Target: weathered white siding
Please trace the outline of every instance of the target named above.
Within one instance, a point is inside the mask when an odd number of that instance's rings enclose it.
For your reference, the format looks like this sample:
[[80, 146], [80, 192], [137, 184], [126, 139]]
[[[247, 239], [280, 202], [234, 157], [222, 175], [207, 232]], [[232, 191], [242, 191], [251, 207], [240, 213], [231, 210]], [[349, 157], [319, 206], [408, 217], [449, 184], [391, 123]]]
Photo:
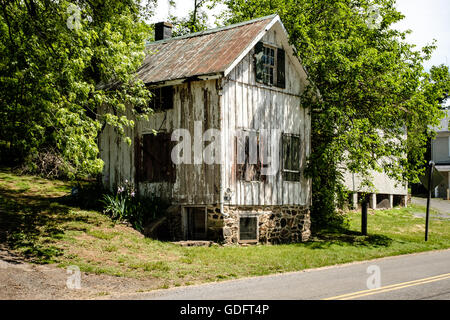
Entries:
[[[174, 87], [174, 108], [170, 110], [157, 112], [150, 116], [148, 121], [138, 121], [134, 130], [128, 129], [126, 134], [134, 139], [130, 147], [108, 126], [103, 131], [100, 138], [100, 150], [101, 156], [105, 163], [103, 175], [103, 184], [112, 190], [126, 179], [131, 180], [135, 178], [134, 158], [135, 142], [134, 137], [152, 133], [152, 130], [162, 131], [170, 133], [179, 128], [188, 130], [194, 143], [194, 122], [199, 121], [202, 127], [202, 133], [209, 128], [219, 128], [220, 121], [219, 100], [216, 87], [216, 80], [211, 80], [185, 83]], [[161, 182], [153, 183], [139, 182], [139, 190], [141, 194], [155, 194], [162, 197], [171, 198], [176, 202], [184, 204], [197, 204], [218, 203], [220, 195], [220, 165], [208, 165], [204, 164], [181, 164], [176, 166], [176, 183]]]
[[[134, 140], [131, 146], [128, 145], [121, 136], [117, 134], [111, 126], [107, 125], [104, 128], [99, 137], [99, 146], [100, 156], [104, 163], [102, 178], [103, 185], [111, 190], [115, 189], [118, 185], [123, 184], [125, 180], [132, 181], [135, 175], [134, 160]], [[125, 128], [125, 134], [133, 139], [134, 135], [134, 130], [130, 128]], [[107, 108], [103, 108], [100, 113], [106, 112]], [[131, 113], [127, 112], [127, 117], [132, 117]]]
[[[224, 179], [223, 186], [224, 190], [231, 189], [231, 200], [224, 203], [232, 205], [281, 205], [292, 204], [309, 205], [311, 194], [311, 180], [304, 177], [303, 171], [305, 167], [307, 157], [310, 153], [310, 119], [309, 109], [301, 105], [300, 95], [305, 85], [305, 77], [294, 68], [292, 58], [287, 53], [286, 60], [286, 88], [282, 89], [274, 86], [269, 86], [256, 82], [255, 77], [253, 48], [232, 71], [224, 81], [222, 101], [223, 133]], [[301, 151], [301, 178], [300, 182], [283, 181], [281, 167], [281, 147], [278, 155], [280, 167], [276, 175], [270, 175], [265, 182], [255, 181], [247, 182], [236, 179], [235, 131], [241, 129], [250, 129], [258, 131], [262, 129], [269, 130], [272, 136], [278, 130], [282, 133], [299, 134], [302, 142]], [[281, 32], [272, 27], [263, 38], [263, 42], [279, 48], [283, 47], [281, 37], [276, 34]], [[281, 136], [279, 142], [281, 146]]]
[[[309, 205], [311, 200], [311, 180], [305, 178], [303, 173], [310, 150], [310, 124], [311, 120], [309, 109], [301, 104], [301, 94], [306, 82], [306, 75], [303, 70], [298, 70], [298, 64], [286, 49], [287, 41], [280, 24], [275, 24], [261, 40], [266, 43], [286, 50], [285, 69], [286, 88], [282, 89], [274, 86], [267, 86], [256, 82], [252, 49], [224, 79], [188, 82], [174, 86], [174, 108], [164, 112], [157, 112], [150, 117], [149, 121], [137, 122], [135, 129], [127, 129], [127, 135], [132, 137], [133, 143], [129, 146], [109, 127], [105, 128], [100, 137], [100, 154], [105, 163], [103, 181], [111, 190], [126, 179], [134, 181], [136, 176], [135, 159], [135, 148], [136, 138], [156, 130], [171, 133], [176, 129], [188, 129], [192, 139], [195, 137], [195, 121], [201, 123], [201, 133], [210, 128], [221, 129], [221, 164], [210, 165], [204, 164], [184, 164], [176, 165], [176, 183], [139, 183], [139, 193], [144, 194], [154, 194], [172, 199], [174, 203], [199, 205], [223, 203], [229, 205]], [[280, 166], [276, 174], [267, 177], [265, 182], [254, 182], [236, 181], [236, 163], [234, 147], [234, 132], [240, 129], [269, 130], [271, 137], [275, 132], [297, 134], [301, 136], [301, 179], [297, 182], [283, 181], [282, 173], [281, 146], [278, 154], [268, 156], [278, 158]], [[229, 188], [232, 192], [230, 201], [223, 201], [223, 193]], [[192, 141], [192, 154], [194, 151], [194, 139]]]

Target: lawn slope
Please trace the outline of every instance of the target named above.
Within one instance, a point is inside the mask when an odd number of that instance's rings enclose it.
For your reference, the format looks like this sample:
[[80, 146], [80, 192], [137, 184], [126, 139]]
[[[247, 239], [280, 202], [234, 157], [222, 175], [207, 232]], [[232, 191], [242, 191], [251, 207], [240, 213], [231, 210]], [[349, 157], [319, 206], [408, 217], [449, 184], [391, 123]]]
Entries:
[[61, 266], [77, 265], [82, 271], [93, 273], [144, 279], [155, 279], [155, 287], [150, 289], [192, 284], [299, 270], [374, 258], [432, 250], [450, 248], [450, 221], [437, 218], [431, 219], [429, 242], [424, 242], [424, 219], [413, 214], [425, 210], [415, 205], [407, 208], [370, 212], [368, 220], [368, 236], [360, 236], [360, 212], [348, 212], [348, 230], [313, 235], [312, 240], [305, 243], [282, 245], [262, 245], [243, 247], [183, 247], [167, 242], [158, 241], [146, 238], [138, 232], [123, 224], [114, 224], [108, 217], [97, 211], [83, 210], [67, 201], [71, 188], [70, 183], [31, 176], [20, 176], [3, 167], [0, 171], [0, 245], [34, 263], [49, 263]]

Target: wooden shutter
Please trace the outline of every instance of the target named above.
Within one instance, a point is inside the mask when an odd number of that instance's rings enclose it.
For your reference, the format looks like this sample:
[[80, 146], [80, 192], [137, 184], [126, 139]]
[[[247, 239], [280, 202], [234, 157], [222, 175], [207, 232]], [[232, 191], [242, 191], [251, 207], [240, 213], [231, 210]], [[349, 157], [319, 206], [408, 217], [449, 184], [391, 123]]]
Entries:
[[277, 50], [277, 64], [276, 68], [277, 76], [276, 86], [281, 88], [285, 88], [286, 87], [285, 72], [285, 52], [283, 49], [279, 48]]
[[300, 149], [301, 141], [299, 136], [285, 134], [282, 138], [282, 151], [283, 171], [284, 181], [300, 181]]
[[171, 158], [171, 151], [174, 143], [171, 140], [171, 135], [166, 133], [158, 133], [157, 135], [147, 134], [143, 136], [143, 155], [142, 174], [144, 181], [153, 182], [175, 182], [175, 166]]
[[139, 136], [136, 136], [135, 139], [134, 151], [135, 175], [135, 181], [137, 187], [139, 182], [143, 181], [142, 168], [142, 151], [141, 140]]
[[263, 44], [262, 42], [258, 42], [255, 46], [255, 51], [254, 55], [255, 61], [254, 59], [255, 65], [255, 73], [256, 81], [259, 82], [263, 82], [263, 58], [262, 60], [263, 54]]

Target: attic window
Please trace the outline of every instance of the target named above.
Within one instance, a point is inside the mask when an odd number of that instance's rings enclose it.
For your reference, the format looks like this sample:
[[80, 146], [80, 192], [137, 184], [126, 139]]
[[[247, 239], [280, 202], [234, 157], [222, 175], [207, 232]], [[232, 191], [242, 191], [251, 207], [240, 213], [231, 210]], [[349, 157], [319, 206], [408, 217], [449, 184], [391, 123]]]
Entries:
[[301, 141], [299, 135], [289, 134], [283, 134], [282, 141], [282, 149], [283, 177], [285, 181], [300, 181], [300, 145]]
[[162, 87], [150, 89], [152, 96], [149, 107], [150, 106], [154, 111], [161, 111], [168, 110], [173, 108], [173, 95], [174, 91], [173, 86], [164, 86], [166, 87]]
[[268, 85], [273, 85], [281, 88], [285, 88], [285, 52], [283, 49], [274, 47], [258, 42], [255, 47], [255, 63], [256, 81]]

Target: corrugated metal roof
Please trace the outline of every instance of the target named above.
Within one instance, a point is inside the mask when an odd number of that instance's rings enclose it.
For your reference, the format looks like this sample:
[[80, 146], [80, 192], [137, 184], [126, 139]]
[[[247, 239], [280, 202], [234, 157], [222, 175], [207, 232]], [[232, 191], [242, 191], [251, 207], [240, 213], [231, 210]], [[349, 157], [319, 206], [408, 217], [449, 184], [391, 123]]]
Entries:
[[146, 83], [155, 83], [166, 81], [189, 78], [202, 75], [215, 74], [225, 71], [227, 67], [231, 65], [249, 45], [265, 28], [277, 15], [272, 15], [225, 27], [209, 30], [188, 35], [159, 41], [151, 43], [146, 48], [149, 52], [142, 65], [137, 72], [138, 77]]

